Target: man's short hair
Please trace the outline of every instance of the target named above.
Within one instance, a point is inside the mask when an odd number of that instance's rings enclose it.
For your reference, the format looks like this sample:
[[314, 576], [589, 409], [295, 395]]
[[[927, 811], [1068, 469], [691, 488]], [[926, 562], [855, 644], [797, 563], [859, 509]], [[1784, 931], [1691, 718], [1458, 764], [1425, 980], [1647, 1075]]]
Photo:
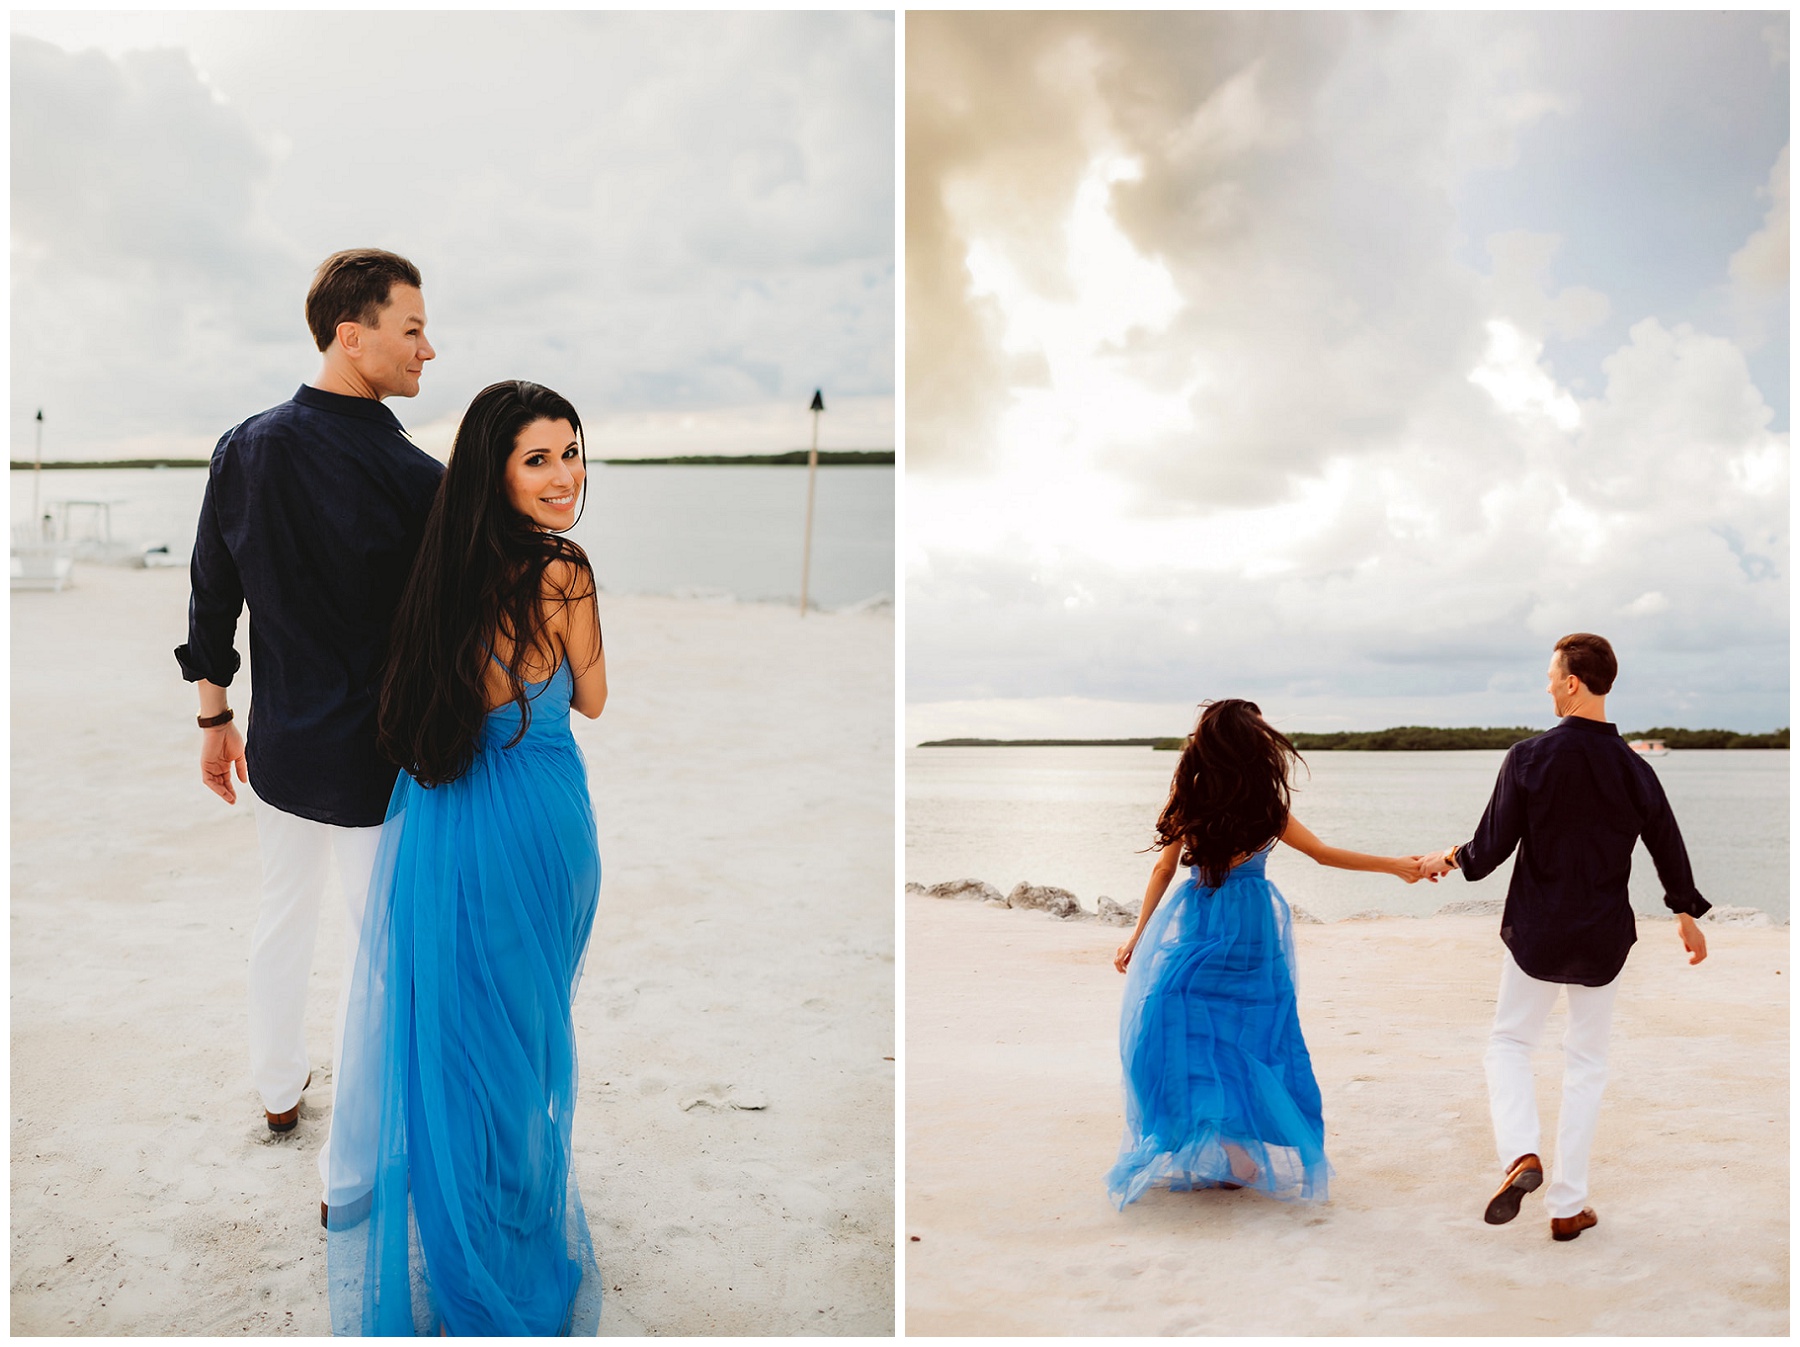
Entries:
[[397, 284], [422, 288], [421, 276], [415, 265], [397, 254], [377, 249], [354, 249], [337, 252], [321, 262], [306, 297], [307, 322], [321, 353], [334, 342], [338, 325], [347, 321], [377, 327], [380, 310], [388, 304], [392, 288]]
[[1609, 692], [1616, 678], [1618, 665], [1613, 649], [1604, 637], [1588, 633], [1574, 633], [1562, 637], [1553, 648], [1562, 655], [1566, 671], [1578, 678], [1591, 693], [1602, 697]]

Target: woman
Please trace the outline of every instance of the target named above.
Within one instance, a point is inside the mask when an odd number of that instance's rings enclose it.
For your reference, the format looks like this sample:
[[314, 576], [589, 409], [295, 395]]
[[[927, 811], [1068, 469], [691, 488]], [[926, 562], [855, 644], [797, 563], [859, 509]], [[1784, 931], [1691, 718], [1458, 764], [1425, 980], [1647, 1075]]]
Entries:
[[585, 477], [580, 420], [568, 401], [535, 383], [502, 382], [481, 391], [463, 418], [395, 621], [380, 710], [381, 748], [404, 768], [390, 800], [353, 983], [331, 1147], [328, 1258], [336, 1332], [511, 1335], [595, 1331], [601, 1290], [570, 1158], [577, 1065], [570, 1006], [595, 911], [601, 871], [584, 764], [569, 730], [569, 710], [598, 717], [607, 696], [594, 578], [582, 550], [558, 534], [574, 523]]
[[[1419, 876], [1415, 857], [1379, 857], [1327, 847], [1290, 815], [1289, 766], [1299, 755], [1248, 700], [1207, 702], [1181, 756], [1155, 836], [1159, 851], [1135, 931], [1115, 954], [1115, 968], [1128, 975], [1120, 1025], [1127, 1123], [1119, 1157], [1108, 1177], [1109, 1192], [1120, 1209], [1158, 1182], [1176, 1190], [1253, 1187], [1277, 1198], [1325, 1199], [1330, 1168], [1324, 1153], [1321, 1102], [1297, 1016], [1290, 912], [1263, 869], [1277, 839], [1327, 866], [1394, 874], [1412, 884]], [[1168, 903], [1160, 902], [1179, 862], [1192, 869]]]

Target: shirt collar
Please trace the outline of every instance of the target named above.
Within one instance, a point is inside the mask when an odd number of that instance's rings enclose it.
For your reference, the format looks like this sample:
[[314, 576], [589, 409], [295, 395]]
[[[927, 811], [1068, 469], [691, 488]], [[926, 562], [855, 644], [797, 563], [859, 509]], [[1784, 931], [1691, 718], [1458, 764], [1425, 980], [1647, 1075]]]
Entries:
[[1570, 715], [1561, 718], [1557, 728], [1571, 728], [1582, 732], [1597, 733], [1618, 736], [1615, 723], [1596, 721], [1590, 718]]
[[301, 385], [292, 399], [297, 403], [317, 410], [355, 417], [379, 423], [404, 433], [404, 429], [395, 414], [380, 400], [343, 395], [322, 390], [309, 385]]

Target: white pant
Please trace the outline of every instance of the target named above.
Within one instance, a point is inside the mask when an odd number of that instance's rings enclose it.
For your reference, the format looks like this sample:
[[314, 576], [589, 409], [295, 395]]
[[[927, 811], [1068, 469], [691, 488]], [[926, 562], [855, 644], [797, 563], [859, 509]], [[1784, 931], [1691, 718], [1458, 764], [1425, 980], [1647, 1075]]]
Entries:
[[1607, 1077], [1608, 1042], [1618, 979], [1602, 988], [1540, 981], [1522, 972], [1508, 950], [1504, 958], [1496, 1011], [1485, 1062], [1497, 1152], [1503, 1169], [1528, 1152], [1543, 1158], [1531, 1055], [1541, 1037], [1546, 1018], [1564, 987], [1568, 993], [1568, 1021], [1564, 1039], [1564, 1082], [1554, 1163], [1544, 1201], [1550, 1218], [1566, 1218], [1581, 1212], [1587, 1196], [1588, 1165], [1600, 1102]]
[[[259, 801], [255, 816], [263, 875], [261, 899], [249, 956], [249, 1030], [252, 1077], [266, 1110], [278, 1114], [296, 1106], [310, 1071], [303, 1022], [321, 904], [334, 851], [345, 898], [348, 923], [332, 1048], [334, 1064], [340, 1061], [352, 972], [381, 831], [381, 827], [353, 828], [330, 825], [292, 815]], [[322, 1181], [328, 1171], [329, 1137], [318, 1158]]]

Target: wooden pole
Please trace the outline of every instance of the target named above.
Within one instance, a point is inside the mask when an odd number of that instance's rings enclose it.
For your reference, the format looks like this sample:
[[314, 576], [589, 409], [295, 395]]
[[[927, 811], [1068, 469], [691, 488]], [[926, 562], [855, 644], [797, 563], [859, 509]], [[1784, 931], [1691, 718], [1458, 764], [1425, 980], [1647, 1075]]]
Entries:
[[44, 415], [41, 407], [36, 414], [36, 438], [34, 454], [32, 519], [30, 536], [41, 541], [43, 532], [42, 527], [39, 484], [41, 472], [41, 451]]
[[814, 508], [818, 446], [819, 415], [825, 410], [821, 390], [816, 390], [810, 409], [813, 416], [812, 439], [808, 460], [808, 485], [805, 530], [803, 552], [803, 569], [800, 599], [800, 614], [803, 618], [807, 612], [809, 584], [811, 539]]

